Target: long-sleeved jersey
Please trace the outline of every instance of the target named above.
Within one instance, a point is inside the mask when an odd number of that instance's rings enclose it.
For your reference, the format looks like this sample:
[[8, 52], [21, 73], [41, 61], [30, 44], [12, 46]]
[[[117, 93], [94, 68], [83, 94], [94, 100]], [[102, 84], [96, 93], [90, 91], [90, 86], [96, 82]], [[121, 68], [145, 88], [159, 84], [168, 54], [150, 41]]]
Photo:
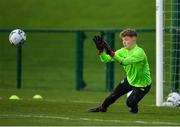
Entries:
[[130, 49], [122, 48], [116, 51], [114, 56], [112, 57], [105, 52], [105, 51], [100, 54], [99, 56], [101, 61], [106, 63], [107, 62], [117, 62], [123, 65], [124, 68], [127, 75], [127, 79], [130, 84], [131, 85], [137, 87], [145, 87], [149, 85], [151, 85], [151, 80], [149, 64], [148, 65], [147, 57], [143, 49], [139, 47], [136, 45], [134, 48]]

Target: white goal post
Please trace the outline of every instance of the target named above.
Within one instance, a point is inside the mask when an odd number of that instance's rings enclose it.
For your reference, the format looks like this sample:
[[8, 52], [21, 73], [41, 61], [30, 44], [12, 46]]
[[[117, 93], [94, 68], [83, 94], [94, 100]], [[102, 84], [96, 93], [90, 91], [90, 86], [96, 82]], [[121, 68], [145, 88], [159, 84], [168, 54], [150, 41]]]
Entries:
[[156, 106], [162, 106], [163, 102], [163, 0], [156, 0]]

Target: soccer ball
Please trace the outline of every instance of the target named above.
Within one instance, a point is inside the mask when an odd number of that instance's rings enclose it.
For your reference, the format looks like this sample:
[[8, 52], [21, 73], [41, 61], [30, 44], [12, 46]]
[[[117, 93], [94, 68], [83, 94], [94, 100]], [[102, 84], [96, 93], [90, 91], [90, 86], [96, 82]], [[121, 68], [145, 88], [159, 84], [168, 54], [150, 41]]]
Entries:
[[175, 102], [180, 100], [180, 96], [177, 92], [173, 92], [169, 94], [167, 100], [167, 102]]
[[176, 92], [173, 92], [169, 94], [166, 102], [163, 103], [163, 106], [178, 107], [180, 107], [180, 94]]
[[24, 31], [20, 29], [16, 29], [12, 31], [9, 36], [9, 40], [11, 44], [16, 45], [14, 46], [20, 45], [24, 43], [26, 39], [26, 35]]

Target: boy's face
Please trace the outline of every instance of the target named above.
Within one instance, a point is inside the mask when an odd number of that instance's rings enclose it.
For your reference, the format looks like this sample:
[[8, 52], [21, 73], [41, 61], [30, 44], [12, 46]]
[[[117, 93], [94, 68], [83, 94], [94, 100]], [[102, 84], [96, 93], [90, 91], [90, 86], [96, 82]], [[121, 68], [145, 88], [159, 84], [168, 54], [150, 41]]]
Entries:
[[131, 37], [127, 36], [123, 37], [122, 38], [123, 44], [126, 49], [130, 49], [134, 47], [136, 43], [137, 39], [137, 37], [135, 36]]

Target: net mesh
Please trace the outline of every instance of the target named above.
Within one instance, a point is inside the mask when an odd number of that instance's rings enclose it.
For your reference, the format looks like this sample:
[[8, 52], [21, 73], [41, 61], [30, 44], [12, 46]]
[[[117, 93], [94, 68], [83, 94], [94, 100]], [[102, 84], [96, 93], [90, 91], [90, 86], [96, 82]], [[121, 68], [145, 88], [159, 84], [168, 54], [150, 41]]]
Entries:
[[179, 88], [180, 78], [179, 80], [180, 72], [179, 74], [180, 66], [179, 62], [180, 60], [180, 34], [179, 30], [180, 20], [179, 21], [180, 15], [180, 1], [178, 0], [164, 0], [164, 40], [163, 49], [164, 51], [163, 55], [164, 59], [163, 63], [164, 71], [164, 85], [165, 97], [171, 91], [178, 91], [179, 89]]

